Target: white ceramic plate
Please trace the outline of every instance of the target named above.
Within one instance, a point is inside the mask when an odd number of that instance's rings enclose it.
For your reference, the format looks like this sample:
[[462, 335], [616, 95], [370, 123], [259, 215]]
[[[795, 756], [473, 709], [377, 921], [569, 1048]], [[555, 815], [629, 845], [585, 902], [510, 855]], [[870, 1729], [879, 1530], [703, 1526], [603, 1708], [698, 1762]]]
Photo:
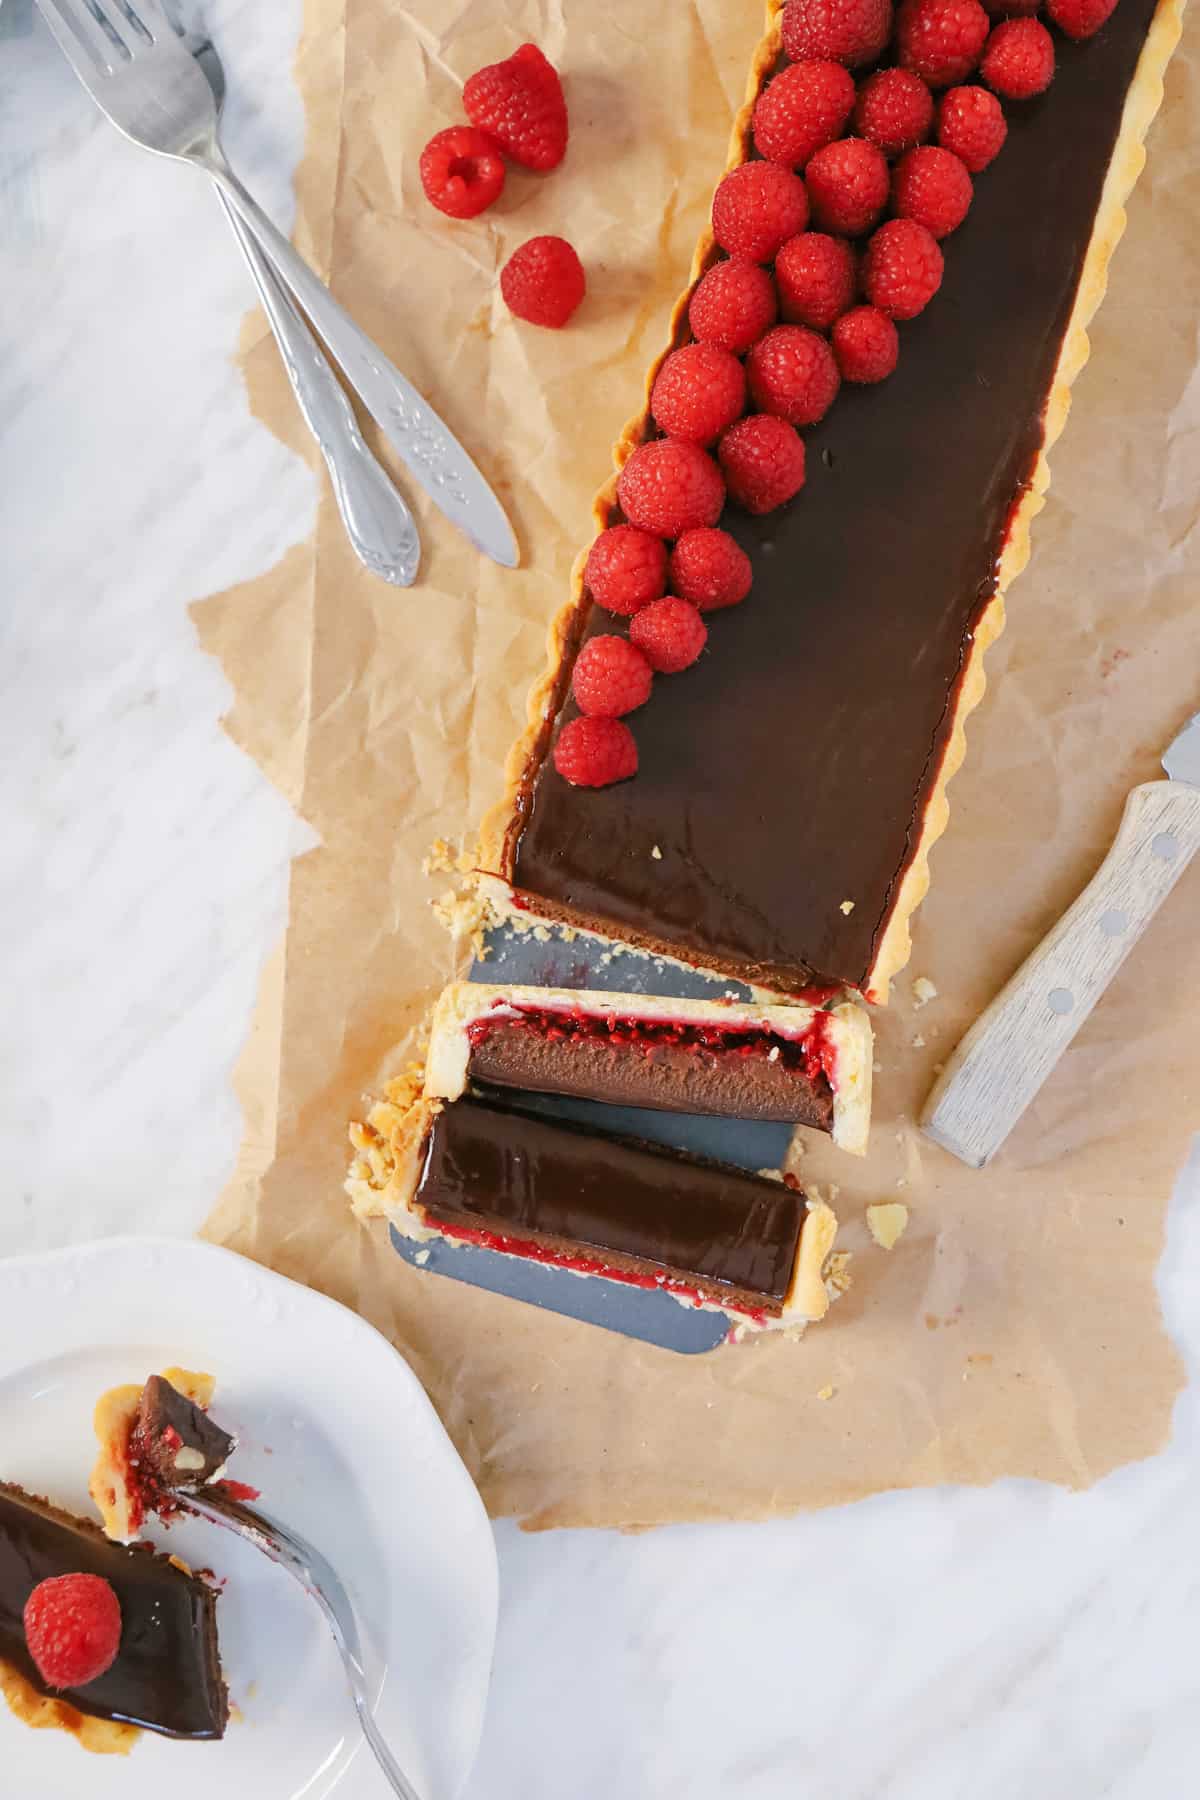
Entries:
[[[94, 1449], [90, 1414], [100, 1391], [172, 1363], [213, 1373], [217, 1382], [214, 1415], [240, 1438], [232, 1474], [262, 1490], [262, 1510], [297, 1528], [323, 1550], [351, 1589], [379, 1672], [376, 1718], [423, 1800], [451, 1800], [464, 1783], [478, 1743], [495, 1636], [498, 1573], [491, 1530], [478, 1495], [414, 1374], [381, 1335], [348, 1309], [231, 1253], [198, 1242], [129, 1238], [0, 1263], [0, 1475], [90, 1517], [86, 1482]], [[161, 1800], [302, 1800], [379, 1800], [390, 1791], [361, 1740], [333, 1643], [313, 1604], [282, 1570], [220, 1528], [185, 1520], [156, 1535], [155, 1542], [229, 1580], [217, 1608], [223, 1665], [237, 1712], [220, 1744], [173, 1742], [145, 1732], [128, 1757], [95, 1757], [60, 1731], [29, 1731], [0, 1703], [0, 1792], [25, 1800]]]

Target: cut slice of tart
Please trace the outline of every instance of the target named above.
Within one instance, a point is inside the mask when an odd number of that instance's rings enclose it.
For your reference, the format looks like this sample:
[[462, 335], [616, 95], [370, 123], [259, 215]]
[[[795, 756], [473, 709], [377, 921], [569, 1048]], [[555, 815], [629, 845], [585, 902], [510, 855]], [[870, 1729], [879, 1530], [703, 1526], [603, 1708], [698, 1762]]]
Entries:
[[[1056, 75], [1039, 99], [1006, 103], [1007, 142], [977, 177], [967, 221], [943, 242], [943, 285], [921, 316], [901, 324], [898, 368], [877, 386], [844, 386], [825, 416], [806, 432], [807, 486], [779, 510], [756, 518], [728, 504], [720, 522], [749, 555], [753, 584], [744, 603], [710, 616], [707, 652], [684, 673], [656, 677], [651, 698], [630, 718], [640, 757], [635, 777], [600, 788], [573, 787], [554, 768], [555, 741], [576, 716], [570, 680], [580, 645], [623, 624], [592, 604], [579, 558], [571, 598], [553, 623], [548, 668], [531, 695], [529, 727], [509, 758], [507, 795], [480, 834], [481, 887], [492, 910], [520, 922], [556, 920], [788, 994], [827, 979], [882, 999], [909, 952], [909, 918], [928, 887], [928, 850], [947, 822], [946, 784], [964, 755], [964, 720], [983, 692], [983, 653], [1003, 626], [1002, 594], [1027, 561], [1030, 523], [1048, 487], [1047, 451], [1065, 422], [1070, 386], [1088, 356], [1085, 328], [1104, 291], [1108, 261], [1124, 226], [1123, 204], [1144, 162], [1143, 139], [1161, 99], [1161, 76], [1180, 32], [1180, 0], [1122, 0], [1097, 35], [1081, 43], [1055, 31]], [[781, 64], [780, 37], [772, 26], [751, 71], [750, 101]], [[643, 412], [615, 447], [618, 468], [655, 429]], [[596, 527], [622, 522], [614, 478], [597, 497]], [[732, 163], [749, 155], [750, 106], [735, 126]], [[693, 282], [720, 256], [709, 235], [697, 250]], [[686, 294], [673, 319], [672, 347], [688, 340]]]

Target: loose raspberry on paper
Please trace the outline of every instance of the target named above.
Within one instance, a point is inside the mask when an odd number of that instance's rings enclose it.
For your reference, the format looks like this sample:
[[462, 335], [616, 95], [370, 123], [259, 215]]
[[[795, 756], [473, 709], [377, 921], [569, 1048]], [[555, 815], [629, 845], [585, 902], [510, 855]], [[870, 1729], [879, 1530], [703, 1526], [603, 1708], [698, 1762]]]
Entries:
[[676, 596], [667, 596], [642, 609], [630, 623], [630, 638], [645, 657], [653, 670], [659, 673], [679, 672], [694, 664], [703, 650], [709, 634], [695, 606]]
[[750, 161], [733, 168], [722, 180], [715, 191], [712, 209], [712, 226], [717, 241], [727, 252], [761, 263], [770, 261], [784, 240], [806, 229], [810, 210], [803, 180], [789, 169], [770, 161]]
[[777, 311], [775, 288], [768, 271], [744, 258], [732, 257], [713, 265], [702, 278], [691, 298], [688, 315], [690, 327], [696, 339], [735, 353], [744, 351], [775, 322]]
[[868, 76], [860, 88], [854, 114], [854, 132], [876, 145], [886, 157], [892, 157], [924, 141], [932, 129], [934, 107], [931, 92], [919, 76], [906, 69], [889, 68]]
[[846, 138], [829, 145], [817, 152], [809, 162], [806, 179], [814, 222], [822, 231], [850, 237], [866, 233], [879, 218], [888, 197], [889, 172], [886, 160], [879, 148], [864, 139]]
[[513, 161], [528, 169], [545, 172], [557, 166], [565, 156], [568, 134], [567, 111], [561, 83], [555, 68], [535, 45], [526, 42], [506, 60], [483, 68], [468, 79], [463, 90], [464, 108], [472, 124], [491, 135]]
[[747, 511], [762, 515], [780, 506], [800, 491], [805, 481], [805, 445], [796, 430], [784, 420], [771, 415], [754, 414], [733, 424], [719, 443], [718, 455], [731, 496]]
[[671, 552], [669, 568], [670, 587], [673, 594], [695, 605], [702, 612], [715, 610], [740, 603], [751, 590], [752, 566], [747, 555], [730, 534], [718, 528], [698, 528], [682, 535]]
[[1053, 78], [1055, 63], [1053, 41], [1048, 30], [1036, 18], [1020, 18], [1005, 21], [996, 26], [989, 36], [980, 65], [980, 73], [989, 86], [1004, 97], [1016, 100], [1032, 98], [1046, 89]]
[[942, 253], [936, 241], [926, 227], [912, 220], [898, 219], [886, 222], [869, 240], [862, 263], [862, 287], [867, 300], [894, 319], [911, 319], [921, 312], [940, 287], [944, 266]]
[[840, 136], [856, 100], [854, 81], [846, 68], [836, 61], [817, 60], [793, 63], [780, 71], [760, 93], [753, 112], [753, 139], [760, 156], [790, 168], [803, 168], [815, 151]]
[[710, 445], [745, 410], [746, 380], [742, 365], [732, 353], [710, 344], [696, 343], [683, 346], [667, 355], [654, 381], [651, 396], [651, 414], [663, 433], [704, 445]]
[[584, 573], [584, 583], [593, 600], [608, 611], [621, 616], [631, 616], [642, 606], [662, 596], [666, 585], [667, 549], [661, 539], [629, 525], [622, 524], [607, 529], [598, 536], [589, 552]]
[[628, 726], [614, 718], [580, 716], [564, 724], [555, 745], [553, 758], [556, 771], [573, 786], [603, 787], [634, 776], [638, 767], [638, 754], [635, 740]]
[[669, 437], [639, 445], [622, 468], [618, 482], [618, 501], [627, 522], [663, 538], [674, 539], [689, 529], [716, 524], [724, 502], [724, 485], [718, 466], [700, 447], [689, 441]]
[[904, 0], [897, 15], [896, 40], [900, 65], [922, 77], [931, 87], [939, 88], [962, 82], [977, 65], [991, 24], [980, 0]]
[[897, 364], [899, 351], [899, 335], [891, 318], [874, 306], [860, 306], [842, 315], [835, 324], [832, 334], [833, 350], [843, 379], [856, 384], [872, 384], [883, 380], [893, 372]]
[[822, 330], [828, 329], [836, 318], [853, 304], [856, 290], [857, 266], [853, 249], [842, 239], [819, 232], [807, 232], [784, 243], [776, 258], [775, 275], [781, 312], [785, 321]]
[[960, 226], [968, 211], [973, 197], [973, 184], [964, 164], [952, 152], [940, 147], [926, 145], [909, 150], [896, 164], [892, 179], [893, 209], [897, 217], [912, 219], [923, 225], [939, 240]]
[[886, 46], [892, 27], [892, 0], [790, 0], [783, 12], [781, 28], [784, 48], [792, 63], [817, 58], [833, 60], [852, 68], [874, 61]]
[[1091, 37], [1105, 24], [1115, 9], [1118, 0], [1047, 0], [1047, 11], [1052, 21], [1071, 38], [1080, 41]]
[[797, 426], [813, 425], [825, 415], [837, 394], [841, 379], [827, 340], [807, 327], [785, 324], [772, 329], [748, 354], [746, 369], [751, 397], [760, 412], [778, 416]]
[[1007, 135], [1007, 126], [1000, 103], [994, 94], [977, 85], [952, 87], [944, 96], [939, 109], [937, 135], [939, 144], [957, 156], [972, 174], [978, 173], [988, 166], [1003, 146]]
[[111, 1667], [118, 1653], [122, 1628], [121, 1609], [116, 1593], [107, 1581], [93, 1574], [71, 1573], [43, 1580], [34, 1587], [25, 1604], [22, 1618], [28, 1651], [47, 1686], [61, 1691], [85, 1687]]
[[529, 240], [515, 251], [501, 270], [500, 281], [502, 295], [512, 313], [526, 322], [554, 329], [563, 328], [582, 301], [586, 291], [586, 276], [577, 254], [570, 243], [558, 236], [539, 236]]
[[449, 216], [461, 219], [474, 217], [493, 203], [503, 190], [505, 176], [504, 162], [497, 144], [484, 133], [471, 126], [455, 126], [437, 133], [426, 143], [419, 160], [419, 174], [426, 197], [435, 208]]
[[652, 669], [640, 650], [626, 639], [615, 635], [601, 635], [588, 639], [575, 660], [572, 681], [574, 697], [581, 712], [588, 716], [617, 718], [641, 706], [651, 695]]

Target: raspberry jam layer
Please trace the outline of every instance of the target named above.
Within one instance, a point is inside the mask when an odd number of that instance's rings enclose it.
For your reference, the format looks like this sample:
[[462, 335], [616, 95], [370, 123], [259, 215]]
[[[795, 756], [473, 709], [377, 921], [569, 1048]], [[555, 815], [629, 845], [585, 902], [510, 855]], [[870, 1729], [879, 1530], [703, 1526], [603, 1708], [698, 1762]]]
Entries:
[[[572, 790], [545, 762], [558, 721], [573, 717], [567, 655], [558, 691], [561, 710], [527, 768], [499, 872], [547, 913], [791, 992], [818, 975], [867, 987], [900, 880], [917, 850], [926, 806], [942, 762], [972, 631], [992, 594], [1015, 499], [1028, 483], [1042, 442], [1045, 409], [1119, 125], [1156, 0], [1122, 0], [1099, 35], [1079, 45], [1056, 33], [1057, 74], [1044, 97], [1006, 106], [1008, 142], [978, 179], [968, 219], [945, 243], [944, 285], [922, 315], [902, 327], [898, 370], [879, 387], [844, 387], [822, 423], [806, 431], [808, 482], [802, 493], [778, 513], [754, 520], [729, 505], [721, 520], [751, 556], [754, 585], [742, 608], [714, 622], [709, 654], [687, 671], [661, 683], [634, 721], [641, 759], [637, 779], [597, 791]], [[581, 634], [612, 629], [600, 611]]]
[[606, 1102], [667, 1111], [803, 1124], [832, 1130], [834, 1049], [827, 1015], [817, 1014], [805, 1032], [795, 1038], [754, 1025], [742, 1026], [520, 1005], [476, 1019], [468, 1026], [470, 1078], [496, 1086], [580, 1096]]
[[659, 1287], [669, 1281], [695, 1298], [731, 1302], [741, 1311], [779, 1314], [790, 1287], [806, 1210], [804, 1198], [785, 1186], [730, 1167], [623, 1138], [602, 1136], [567, 1122], [549, 1121], [474, 1098], [446, 1104], [430, 1127], [415, 1199], [431, 1221], [453, 1234], [522, 1255], [524, 1245], [538, 1246], [537, 1259]]

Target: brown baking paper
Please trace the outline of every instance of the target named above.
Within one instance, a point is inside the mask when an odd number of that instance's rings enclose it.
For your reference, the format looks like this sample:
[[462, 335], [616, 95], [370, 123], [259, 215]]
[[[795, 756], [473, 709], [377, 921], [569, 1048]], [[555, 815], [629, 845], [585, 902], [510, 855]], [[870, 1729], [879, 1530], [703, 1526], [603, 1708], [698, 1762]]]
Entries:
[[[1053, 486], [975, 717], [908, 969], [880, 1017], [874, 1150], [861, 1165], [811, 1135], [799, 1166], [806, 1179], [835, 1183], [855, 1285], [803, 1342], [772, 1336], [686, 1359], [408, 1268], [348, 1211], [346, 1126], [401, 1063], [430, 999], [453, 969], [451, 944], [429, 907], [446, 883], [419, 873], [434, 839], [462, 840], [492, 801], [598, 488], [686, 276], [763, 19], [754, 0], [682, 0], [667, 14], [638, 0], [496, 6], [489, 0], [309, 0], [298, 74], [310, 110], [309, 148], [298, 179], [299, 239], [344, 301], [471, 446], [510, 508], [524, 551], [518, 574], [484, 563], [414, 491], [426, 555], [418, 588], [397, 592], [357, 566], [327, 495], [314, 538], [264, 579], [196, 608], [203, 643], [220, 656], [238, 695], [227, 725], [319, 831], [322, 846], [294, 864], [288, 937], [269, 967], [238, 1081], [248, 1125], [237, 1172], [208, 1227], [210, 1235], [358, 1307], [412, 1359], [493, 1510], [538, 1526], [756, 1517], [852, 1499], [887, 1487], [1021, 1475], [1080, 1487], [1164, 1444], [1182, 1367], [1163, 1330], [1154, 1283], [1168, 1197], [1198, 1118], [1193, 1014], [1200, 983], [1196, 879], [1184, 881], [992, 1168], [973, 1174], [921, 1140], [911, 1123], [936, 1069], [962, 1031], [1085, 882], [1111, 840], [1128, 787], [1157, 773], [1156, 754], [1200, 700], [1194, 609], [1200, 576], [1200, 389], [1192, 298], [1200, 289], [1198, 30], [1177, 54], [1067, 432], [1052, 455]], [[565, 73], [573, 134], [566, 165], [549, 178], [511, 171], [502, 200], [476, 222], [448, 222], [421, 199], [416, 158], [431, 133], [460, 119], [460, 80], [533, 38]], [[496, 272], [515, 244], [542, 230], [569, 234], [588, 268], [588, 300], [564, 333], [519, 325], [497, 300]], [[247, 328], [244, 365], [258, 415], [308, 453], [271, 341], [257, 318]], [[908, 1231], [889, 1253], [870, 1241], [864, 1208], [896, 1198], [912, 1209]], [[918, 975], [938, 989], [918, 1010], [911, 989]]]

